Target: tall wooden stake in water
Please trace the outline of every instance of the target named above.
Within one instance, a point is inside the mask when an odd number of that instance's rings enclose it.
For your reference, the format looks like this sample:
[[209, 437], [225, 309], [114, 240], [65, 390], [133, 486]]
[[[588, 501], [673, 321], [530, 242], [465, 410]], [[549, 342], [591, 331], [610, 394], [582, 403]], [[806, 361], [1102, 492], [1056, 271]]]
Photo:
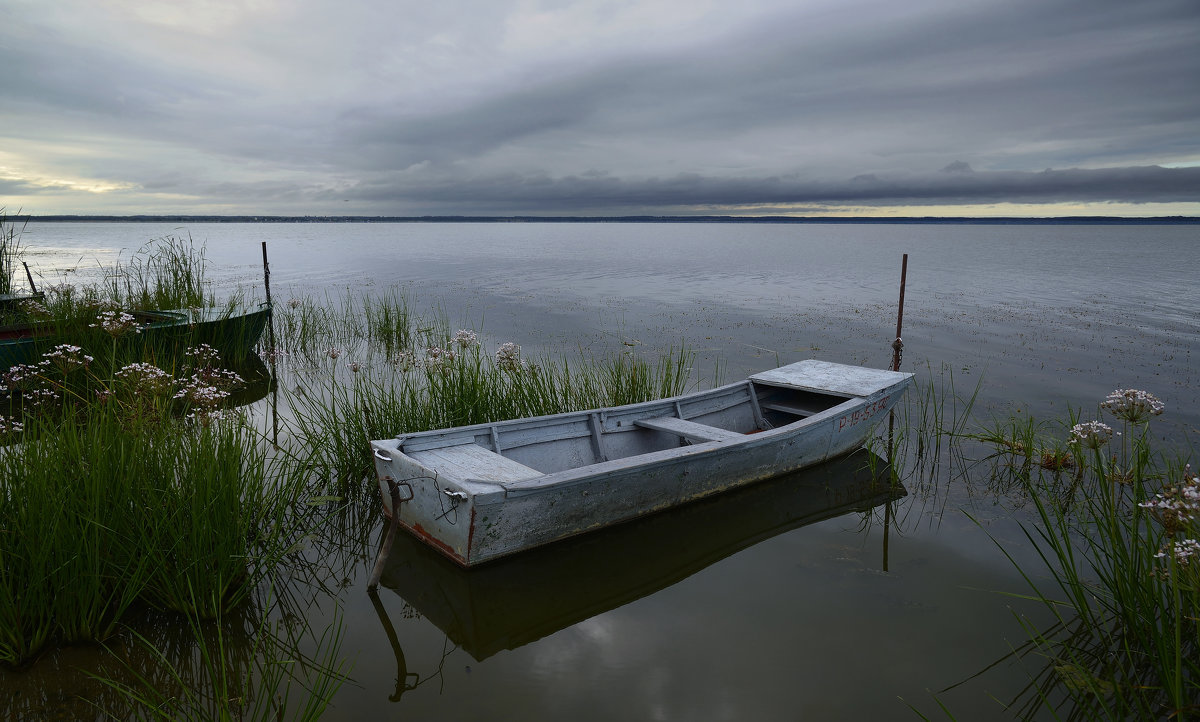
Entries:
[[[892, 344], [893, 351], [892, 370], [899, 371], [902, 358], [903, 343], [901, 338], [908, 254], [903, 254], [897, 319], [896, 336]], [[893, 485], [896, 481], [896, 470], [894, 464], [894, 411], [889, 410], [888, 453], [888, 466]], [[888, 500], [885, 506], [885, 521], [883, 551], [883, 571], [888, 571], [888, 548], [892, 501]]]
[[908, 254], [903, 254], [902, 261], [902, 271], [900, 285], [896, 334], [896, 338], [892, 345], [893, 351], [893, 371], [899, 371], [902, 355], [903, 344], [901, 338], [904, 304], [906, 277]]
[[38, 293], [35, 283], [29, 268], [27, 262], [22, 262], [25, 270], [30, 287], [31, 293], [35, 295]]
[[268, 356], [270, 367], [272, 389], [273, 421], [273, 444], [278, 446], [278, 430], [277, 397], [278, 388], [276, 370], [276, 343], [273, 320], [273, 308], [270, 287], [270, 273], [267, 252], [267, 246], [264, 240], [262, 246], [264, 273], [264, 283], [266, 300], [268, 307]]

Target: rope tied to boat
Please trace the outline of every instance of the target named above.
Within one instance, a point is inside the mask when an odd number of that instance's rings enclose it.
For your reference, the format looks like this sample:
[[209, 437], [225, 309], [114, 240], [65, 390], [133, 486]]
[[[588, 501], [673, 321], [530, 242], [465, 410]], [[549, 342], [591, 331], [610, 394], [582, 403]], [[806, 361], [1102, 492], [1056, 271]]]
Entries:
[[902, 362], [904, 344], [901, 337], [897, 336], [891, 345], [894, 351], [893, 360], [893, 370], [898, 370]]

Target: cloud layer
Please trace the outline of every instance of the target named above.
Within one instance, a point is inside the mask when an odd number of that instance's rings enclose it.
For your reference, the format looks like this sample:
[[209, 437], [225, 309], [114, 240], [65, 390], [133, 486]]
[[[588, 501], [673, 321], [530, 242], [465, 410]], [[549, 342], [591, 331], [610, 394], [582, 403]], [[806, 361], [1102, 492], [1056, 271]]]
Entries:
[[1193, 0], [1035, 2], [1031, 0], [794, 2], [622, 1], [458, 0], [431, 7], [366, 0], [254, 0], [235, 4], [190, 0], [171, 3], [5, 0], [11, 22], [0, 30], [0, 61], [6, 69], [0, 130], [0, 204], [36, 213], [105, 212], [189, 212], [425, 214], [775, 212], [1018, 203], [1043, 205], [1168, 204], [1200, 213], [1200, 99], [1192, 86], [1200, 73], [1200, 17]]

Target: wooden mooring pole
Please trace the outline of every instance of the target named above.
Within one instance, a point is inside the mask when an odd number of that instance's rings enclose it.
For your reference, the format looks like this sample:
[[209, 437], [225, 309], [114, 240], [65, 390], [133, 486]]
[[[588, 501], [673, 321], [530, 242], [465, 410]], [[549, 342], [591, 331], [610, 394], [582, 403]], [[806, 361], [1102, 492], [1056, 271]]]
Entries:
[[28, 262], [22, 262], [25, 270], [32, 294], [36, 296], [38, 292], [32, 275], [27, 263]]
[[896, 330], [896, 337], [892, 344], [893, 352], [893, 358], [892, 371], [898, 371], [901, 363], [903, 344], [901, 339], [905, 291], [908, 254], [903, 254], [902, 261], [902, 272], [901, 276]]
[[[898, 307], [896, 335], [892, 345], [893, 350], [892, 371], [899, 371], [902, 359], [903, 344], [902, 339], [902, 326], [908, 255], [906, 252], [902, 258], [902, 267]], [[888, 443], [888, 467], [892, 485], [897, 483], [897, 471], [894, 465], [894, 410], [889, 410]], [[883, 571], [888, 571], [888, 558], [892, 503], [890, 499], [885, 506], [885, 520], [882, 567]]]
[[266, 301], [268, 308], [268, 357], [270, 368], [272, 395], [273, 443], [278, 448], [278, 384], [276, 362], [277, 355], [276, 348], [276, 340], [274, 330], [273, 309], [270, 286], [270, 274], [267, 251], [267, 245], [264, 240], [261, 245], [262, 251], [264, 274], [264, 282]]

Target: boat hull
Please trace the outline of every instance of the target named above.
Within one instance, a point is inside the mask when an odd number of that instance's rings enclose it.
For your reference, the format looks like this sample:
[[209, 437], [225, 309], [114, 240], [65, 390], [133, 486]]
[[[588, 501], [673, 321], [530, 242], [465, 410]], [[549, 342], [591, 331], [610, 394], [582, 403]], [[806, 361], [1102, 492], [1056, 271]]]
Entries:
[[61, 344], [76, 345], [93, 354], [100, 352], [114, 352], [119, 359], [144, 360], [147, 355], [162, 364], [188, 347], [207, 344], [218, 350], [223, 360], [234, 364], [243, 362], [251, 355], [270, 319], [271, 309], [265, 306], [239, 315], [216, 309], [198, 309], [145, 312], [140, 314], [141, 332], [128, 333], [115, 340], [97, 328], [82, 328], [72, 331], [56, 329], [51, 324], [27, 325], [0, 329], [0, 370], [20, 364], [34, 364], [40, 361], [43, 354]]
[[[469, 567], [821, 463], [859, 448], [874, 425], [899, 400], [912, 375], [874, 371], [876, 381], [849, 397], [844, 389], [833, 395], [829, 407], [789, 423], [770, 424], [738, 434], [719, 427], [738, 427], [738, 415], [761, 417], [757, 404], [764, 391], [789, 384], [772, 375], [699, 394], [643, 404], [414, 435], [372, 442], [386, 512], [390, 515], [389, 481], [399, 485], [398, 524], [460, 564]], [[488, 440], [546, 435], [570, 436], [561, 430], [591, 422], [593, 447], [635, 444], [640, 439], [657, 439], [661, 425], [682, 427], [673, 433], [699, 435], [686, 443], [555, 470], [555, 457], [526, 455], [546, 473], [514, 461], [521, 449], [505, 449], [506, 458], [483, 447]], [[685, 422], [662, 423], [663, 409], [674, 408]], [[425, 449], [426, 444], [446, 444], [467, 438], [475, 442]], [[464, 450], [480, 461], [473, 466], [461, 457]], [[856, 368], [821, 363], [822, 371], [835, 366], [852, 372]], [[712, 429], [713, 440], [704, 440], [705, 429]], [[688, 404], [701, 411], [691, 415]], [[552, 442], [563, 447], [567, 438]]]

